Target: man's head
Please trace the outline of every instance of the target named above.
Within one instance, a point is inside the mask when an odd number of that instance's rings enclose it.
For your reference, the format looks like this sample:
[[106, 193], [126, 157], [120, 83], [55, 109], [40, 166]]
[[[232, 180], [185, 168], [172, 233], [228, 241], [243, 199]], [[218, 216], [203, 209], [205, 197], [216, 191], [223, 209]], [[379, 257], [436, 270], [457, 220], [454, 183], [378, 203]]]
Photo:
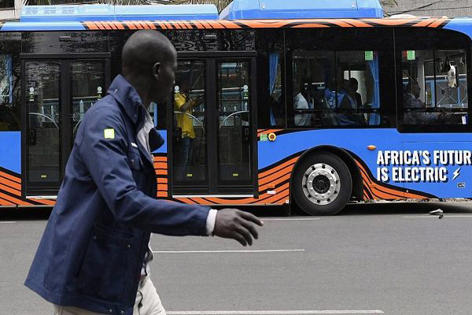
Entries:
[[358, 84], [359, 86], [357, 79], [353, 78], [350, 78], [349, 81], [351, 89], [353, 92], [357, 92], [358, 88]]
[[142, 30], [132, 34], [123, 47], [122, 56], [122, 70], [124, 77], [128, 79], [140, 93], [145, 94], [151, 101], [160, 102], [166, 102], [173, 89], [175, 82], [175, 72], [177, 65], [176, 59], [177, 53], [171, 42], [163, 35], [157, 31], [147, 30]]

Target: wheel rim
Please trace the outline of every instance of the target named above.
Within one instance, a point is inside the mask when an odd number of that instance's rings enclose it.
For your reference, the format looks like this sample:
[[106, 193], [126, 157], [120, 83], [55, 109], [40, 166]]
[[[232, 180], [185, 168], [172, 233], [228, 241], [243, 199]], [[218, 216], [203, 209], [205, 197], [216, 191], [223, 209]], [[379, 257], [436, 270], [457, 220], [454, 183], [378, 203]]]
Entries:
[[327, 205], [333, 202], [339, 195], [341, 185], [339, 173], [332, 167], [324, 163], [317, 163], [308, 168], [303, 175], [302, 184], [304, 195], [313, 203], [319, 205]]

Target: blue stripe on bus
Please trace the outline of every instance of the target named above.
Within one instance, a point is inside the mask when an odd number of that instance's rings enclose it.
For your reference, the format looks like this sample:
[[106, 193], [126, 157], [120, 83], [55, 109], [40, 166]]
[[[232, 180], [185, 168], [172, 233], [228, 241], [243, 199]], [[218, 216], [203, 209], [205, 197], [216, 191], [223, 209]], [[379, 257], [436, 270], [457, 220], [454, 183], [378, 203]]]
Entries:
[[[377, 165], [378, 151], [430, 151], [445, 151], [449, 150], [472, 151], [472, 139], [469, 133], [460, 133], [448, 134], [442, 133], [416, 134], [401, 134], [395, 129], [330, 129], [326, 130], [316, 130], [298, 131], [278, 135], [274, 142], [258, 141], [259, 170], [275, 164], [284, 159], [298, 152], [302, 152], [320, 146], [330, 146], [340, 148], [355, 153], [367, 166], [373, 176], [377, 178], [377, 168], [384, 165]], [[428, 166], [447, 167], [448, 181], [443, 183], [413, 182], [399, 182], [387, 181], [386, 183], [399, 187], [419, 191], [440, 197], [449, 198], [472, 198], [472, 181], [468, 182], [472, 177], [472, 165], [432, 165]], [[370, 145], [374, 145], [378, 148], [372, 152], [366, 149]], [[453, 180], [453, 173], [459, 170], [459, 176]], [[393, 165], [386, 165], [391, 175]], [[412, 165], [398, 165], [402, 168], [409, 167]], [[418, 165], [421, 167], [426, 165]]]
[[160, 130], [158, 131], [161, 136], [164, 140], [165, 141], [164, 144], [157, 150], [152, 152], [155, 154], [162, 153], [167, 153], [168, 148], [167, 145], [167, 131], [165, 130]]
[[0, 134], [0, 166], [13, 172], [20, 174], [21, 172], [21, 132], [5, 132], [1, 131]]
[[262, 5], [261, 1], [234, 0], [220, 13], [220, 19], [232, 20], [243, 19], [298, 19], [321, 18], [381, 18], [384, 16], [382, 7], [378, 0], [359, 0], [355, 1], [349, 0], [319, 0], [315, 1], [311, 0], [277, 0], [265, 1]]
[[1, 27], [0, 31], [81, 31], [86, 30], [82, 23], [78, 22], [63, 22], [59, 23], [49, 22], [5, 22], [5, 24]]
[[142, 5], [119, 5], [94, 4], [90, 5], [56, 5], [24, 6], [21, 13], [20, 22], [58, 22], [73, 21], [77, 22], [88, 21], [125, 21], [148, 20], [205, 20], [210, 19], [214, 20], [218, 19], [218, 11], [215, 5], [210, 4], [190, 5], [168, 5], [164, 6]]
[[468, 18], [455, 18], [452, 20], [444, 26], [444, 29], [446, 29], [460, 32], [469, 36], [469, 38], [472, 38], [472, 19]]

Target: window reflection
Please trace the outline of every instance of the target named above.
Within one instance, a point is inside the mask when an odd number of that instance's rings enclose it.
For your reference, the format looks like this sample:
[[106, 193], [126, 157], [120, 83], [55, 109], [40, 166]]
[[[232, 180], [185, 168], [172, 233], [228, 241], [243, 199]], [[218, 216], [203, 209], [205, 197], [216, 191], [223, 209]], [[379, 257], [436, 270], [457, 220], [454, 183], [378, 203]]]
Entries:
[[249, 64], [248, 62], [226, 62], [218, 64], [218, 101], [219, 118], [218, 141], [219, 177], [220, 182], [243, 183], [251, 179], [250, 154], [250, 121]]
[[293, 98], [293, 125], [297, 127], [313, 127], [317, 126], [336, 127], [346, 126], [350, 127], [373, 126], [381, 124], [378, 114], [380, 103], [379, 70], [378, 54], [373, 51], [355, 51], [343, 52], [295, 50], [292, 58]]
[[70, 53], [107, 52], [107, 34], [103, 32], [26, 32], [21, 34], [23, 38], [22, 47], [22, 53]]
[[468, 100], [467, 91], [467, 68], [465, 51], [461, 50], [407, 50], [402, 52], [402, 73], [403, 91], [402, 95], [404, 112], [403, 117], [403, 123], [411, 125], [467, 125], [467, 117]]
[[21, 99], [20, 94], [20, 61], [19, 56], [20, 52], [21, 38], [19, 33], [4, 33], [0, 35], [0, 131], [13, 131], [20, 130], [20, 116], [21, 108], [20, 103]]
[[94, 105], [97, 100], [101, 98], [104, 92], [104, 86], [105, 82], [104, 73], [104, 63], [97, 61], [80, 61], [71, 63], [72, 83], [72, 107], [73, 133], [74, 137], [81, 122], [87, 110]]
[[60, 179], [60, 128], [61, 128], [59, 100], [60, 64], [53, 62], [27, 62], [25, 65], [25, 85], [26, 89], [25, 94], [27, 108], [28, 120], [27, 136], [28, 142], [27, 149], [28, 155], [28, 170], [27, 174], [29, 183], [57, 183]]
[[188, 180], [193, 182], [206, 181], [207, 171], [205, 116], [205, 64], [201, 62], [181, 61], [179, 64], [176, 74], [176, 85], [174, 89], [174, 145], [175, 149], [174, 174], [176, 182], [182, 183]]

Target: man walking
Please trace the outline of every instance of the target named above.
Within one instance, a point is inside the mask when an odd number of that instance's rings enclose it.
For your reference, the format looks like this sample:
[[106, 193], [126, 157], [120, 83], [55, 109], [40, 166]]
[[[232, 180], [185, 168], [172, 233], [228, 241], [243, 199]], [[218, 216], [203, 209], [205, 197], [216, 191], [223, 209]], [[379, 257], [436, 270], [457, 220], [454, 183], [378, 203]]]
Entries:
[[133, 305], [138, 302], [136, 309], [146, 311], [140, 315], [164, 313], [147, 271], [147, 266], [152, 256], [148, 247], [151, 232], [169, 235], [214, 235], [237, 240], [244, 246], [252, 244], [252, 240], [257, 237], [256, 225], [262, 226], [262, 222], [253, 215], [233, 209], [224, 209], [217, 212], [206, 207], [180, 204], [156, 199], [156, 183], [151, 152], [162, 144], [163, 140], [154, 129], [151, 119], [145, 108], [153, 101], [163, 104], [172, 92], [176, 66], [176, 51], [168, 39], [157, 31], [140, 31], [133, 34], [125, 44], [122, 54], [122, 75], [117, 76], [112, 83], [107, 95], [87, 112], [77, 133], [57, 200], [40, 243], [25, 284], [55, 306], [56, 314], [133, 314]]

